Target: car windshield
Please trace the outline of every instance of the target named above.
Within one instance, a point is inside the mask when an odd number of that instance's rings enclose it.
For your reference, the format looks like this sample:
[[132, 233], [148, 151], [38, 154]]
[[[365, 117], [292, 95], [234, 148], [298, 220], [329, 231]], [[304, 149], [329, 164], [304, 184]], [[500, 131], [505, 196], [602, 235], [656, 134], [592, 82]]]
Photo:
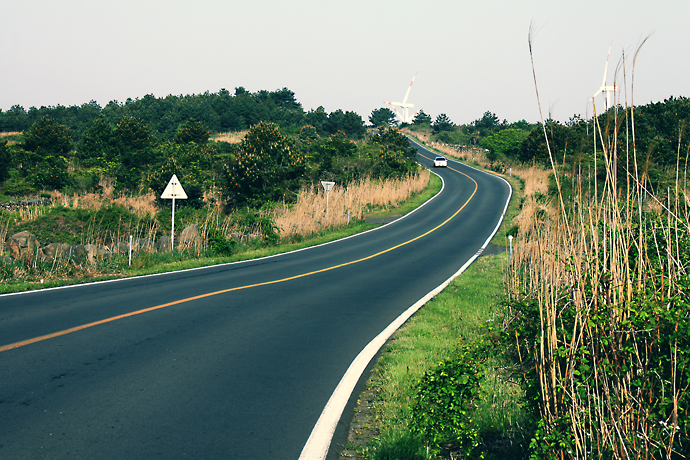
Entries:
[[438, 157], [437, 156], [436, 161], [445, 161], [445, 158], [443, 157]]

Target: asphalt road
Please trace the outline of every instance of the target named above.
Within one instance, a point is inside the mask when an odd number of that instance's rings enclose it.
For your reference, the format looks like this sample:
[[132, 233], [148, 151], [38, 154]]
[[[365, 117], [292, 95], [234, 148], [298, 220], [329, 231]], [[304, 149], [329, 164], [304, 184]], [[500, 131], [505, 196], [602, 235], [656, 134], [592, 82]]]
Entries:
[[326, 402], [355, 356], [398, 315], [458, 270], [482, 246], [500, 219], [511, 190], [505, 181], [451, 161], [448, 169], [436, 170], [444, 178], [445, 190], [423, 207], [384, 228], [311, 249], [265, 259], [161, 275], [82, 286], [0, 296], [0, 459], [149, 459], [154, 458], [297, 459]]

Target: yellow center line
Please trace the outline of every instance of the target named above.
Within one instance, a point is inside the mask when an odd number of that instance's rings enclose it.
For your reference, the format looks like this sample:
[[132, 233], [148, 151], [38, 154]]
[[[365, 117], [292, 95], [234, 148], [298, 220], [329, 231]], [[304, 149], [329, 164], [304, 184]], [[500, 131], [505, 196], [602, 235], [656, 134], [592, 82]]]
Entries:
[[474, 182], [475, 188], [471, 195], [463, 205], [452, 215], [442, 223], [430, 230], [414, 238], [387, 249], [363, 258], [321, 269], [297, 275], [276, 280], [253, 284], [221, 290], [187, 298], [147, 308], [85, 324], [71, 328], [21, 341], [5, 345], [0, 347], [0, 352], [18, 348], [35, 343], [58, 337], [103, 324], [183, 303], [230, 292], [261, 286], [269, 285], [297, 279], [329, 271], [368, 260], [389, 252], [418, 240], [437, 230], [445, 225], [464, 209], [477, 192], [478, 184], [471, 177], [464, 173], [452, 168], [448, 168], [467, 177]]

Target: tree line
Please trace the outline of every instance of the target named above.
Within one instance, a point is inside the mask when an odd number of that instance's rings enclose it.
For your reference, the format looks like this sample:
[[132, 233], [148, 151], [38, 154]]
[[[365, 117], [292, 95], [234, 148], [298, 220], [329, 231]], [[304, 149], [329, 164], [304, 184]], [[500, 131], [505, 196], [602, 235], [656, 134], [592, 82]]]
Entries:
[[78, 143], [94, 121], [100, 117], [112, 124], [117, 124], [125, 118], [135, 118], [145, 123], [153, 136], [171, 141], [182, 124], [192, 119], [201, 122], [210, 132], [225, 132], [246, 130], [261, 121], [274, 123], [283, 129], [295, 135], [303, 125], [313, 125], [320, 136], [341, 133], [353, 138], [360, 138], [365, 134], [364, 122], [360, 116], [354, 112], [338, 110], [327, 113], [323, 107], [305, 112], [292, 91], [286, 88], [274, 91], [263, 90], [252, 93], [239, 86], [232, 94], [224, 88], [217, 92], [191, 95], [170, 95], [158, 98], [151, 94], [135, 99], [128, 98], [124, 103], [113, 101], [102, 107], [96, 101], [67, 107], [61, 105], [37, 108], [33, 106], [27, 110], [16, 104], [6, 111], [0, 111], [0, 132], [24, 132], [43, 117], [48, 116], [68, 129], [72, 141]]
[[[361, 117], [353, 112], [338, 110], [329, 113], [322, 107], [306, 112], [289, 89], [251, 93], [239, 86], [232, 95], [225, 88], [216, 93], [158, 98], [151, 95], [121, 103], [113, 101], [101, 108], [95, 101], [80, 106], [31, 108], [27, 111], [18, 105], [0, 114], [0, 132], [24, 132], [20, 135], [0, 138], [0, 192], [14, 196], [35, 193], [40, 190], [88, 191], [97, 189], [103, 178], [111, 179], [119, 190], [137, 191], [147, 187], [158, 187], [164, 175], [181, 169], [193, 179], [190, 187], [201, 195], [213, 187], [233, 188], [222, 179], [232, 172], [237, 178], [243, 175], [237, 164], [240, 146], [208, 141], [210, 133], [248, 129], [261, 123], [270, 123], [291, 144], [288, 149], [300, 158], [298, 171], [294, 171], [290, 187], [322, 179], [353, 180], [366, 173], [382, 177], [407, 169], [407, 161], [396, 165], [400, 158], [412, 157], [401, 142], [392, 150], [370, 139], [363, 143], [367, 129]], [[550, 163], [542, 125], [521, 120], [510, 124], [489, 111], [469, 124], [457, 125], [444, 113], [433, 118], [421, 110], [408, 127], [412, 130], [430, 131], [436, 141], [462, 146], [483, 148], [490, 162]], [[679, 159], [685, 164], [689, 144], [683, 130], [690, 116], [690, 103], [684, 96], [634, 108], [635, 147], [638, 163], [645, 168], [646, 178], [653, 183], [662, 182], [665, 169], [674, 167]], [[603, 158], [594, 156], [595, 149], [609, 148], [617, 141], [620, 153], [631, 151], [624, 136], [607, 136], [618, 126], [618, 133], [633, 131], [631, 109], [613, 108], [589, 121], [575, 116], [565, 123], [547, 119], [546, 128], [550, 147], [558, 163], [570, 168], [594, 167]], [[388, 108], [372, 110], [369, 120], [372, 126], [385, 130], [398, 124], [394, 112]], [[595, 121], [606, 135], [599, 138], [593, 137]], [[384, 159], [384, 152], [397, 151], [402, 157]], [[621, 174], [625, 174], [626, 161], [617, 163]], [[246, 199], [234, 197], [233, 201], [242, 202]]]
[[[646, 179], [653, 185], [658, 186], [667, 181], [678, 164], [684, 169], [690, 156], [688, 125], [690, 121], [690, 99], [683, 97], [672, 97], [661, 102], [651, 103], [630, 108], [614, 107], [592, 119], [586, 120], [577, 115], [572, 117], [565, 123], [550, 119], [545, 122], [549, 145], [555, 162], [569, 171], [589, 168], [601, 175], [605, 169], [603, 163], [602, 149], [616, 150], [619, 156], [618, 173], [623, 178], [634, 156]], [[488, 110], [481, 117], [468, 124], [456, 125], [443, 113], [434, 118], [420, 111], [409, 126], [413, 130], [428, 130], [436, 141], [467, 147], [477, 147], [485, 150], [487, 161], [494, 163], [530, 163], [551, 166], [544, 130], [542, 123], [529, 123], [525, 120], [509, 123]], [[372, 113], [371, 122], [396, 124], [395, 115], [390, 109], [378, 109]], [[595, 125], [602, 135], [595, 136]], [[632, 145], [633, 131], [635, 141]]]
[[[113, 185], [117, 190], [133, 193], [152, 191], [159, 193], [174, 173], [182, 181], [189, 197], [184, 206], [202, 207], [207, 200], [221, 200], [229, 206], [261, 207], [267, 203], [293, 199], [300, 188], [324, 180], [334, 180], [343, 185], [366, 176], [383, 179], [402, 176], [416, 170], [415, 152], [404, 135], [393, 129], [384, 130], [365, 136], [364, 123], [358, 115], [338, 110], [329, 114], [320, 108], [292, 120], [285, 114], [282, 121], [270, 116], [265, 120], [259, 118], [239, 144], [210, 140], [210, 131], [204, 122], [191, 118], [180, 124], [172, 135], [163, 135], [142, 119], [128, 114], [112, 118], [101, 112], [78, 134], [46, 113], [21, 134], [0, 138], [0, 191], [7, 196], [24, 196], [46, 190], [60, 190], [66, 193], [99, 191], [104, 185]], [[292, 95], [281, 91], [266, 94], [264, 109], [283, 107], [278, 111], [300, 113], [301, 108]], [[286, 97], [269, 103], [272, 94]], [[151, 119], [166, 118], [167, 114], [159, 113]]]

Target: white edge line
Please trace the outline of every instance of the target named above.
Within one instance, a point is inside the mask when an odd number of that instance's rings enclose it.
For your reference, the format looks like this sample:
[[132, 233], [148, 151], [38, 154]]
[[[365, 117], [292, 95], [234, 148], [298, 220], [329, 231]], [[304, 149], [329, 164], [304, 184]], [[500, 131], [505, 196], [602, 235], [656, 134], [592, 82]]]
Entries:
[[382, 229], [399, 221], [409, 216], [426, 205], [441, 194], [445, 188], [445, 182], [442, 177], [428, 168], [429, 172], [438, 176], [442, 182], [441, 190], [421, 205], [404, 215], [392, 221], [378, 227], [335, 240], [320, 244], [273, 255], [233, 262], [223, 263], [168, 272], [119, 278], [107, 280], [47, 288], [1, 294], [0, 297], [19, 295], [24, 295], [55, 290], [84, 287], [107, 283], [121, 282], [131, 280], [158, 276], [162, 276], [226, 266], [253, 262], [287, 255], [320, 247], [342, 241]]
[[335, 430], [354, 388], [372, 359], [395, 331], [401, 326], [426, 303], [447, 287], [452, 281], [466, 270], [479, 256], [497, 232], [504, 218], [512, 196], [512, 188], [509, 182], [499, 176], [495, 176], [507, 183], [509, 188], [509, 194], [502, 214], [494, 230], [482, 246], [460, 269], [444, 282], [428, 293], [399, 316], [367, 345], [357, 356], [349, 367], [329, 399], [310, 435], [301, 453], [299, 460], [323, 460], [327, 456]]

